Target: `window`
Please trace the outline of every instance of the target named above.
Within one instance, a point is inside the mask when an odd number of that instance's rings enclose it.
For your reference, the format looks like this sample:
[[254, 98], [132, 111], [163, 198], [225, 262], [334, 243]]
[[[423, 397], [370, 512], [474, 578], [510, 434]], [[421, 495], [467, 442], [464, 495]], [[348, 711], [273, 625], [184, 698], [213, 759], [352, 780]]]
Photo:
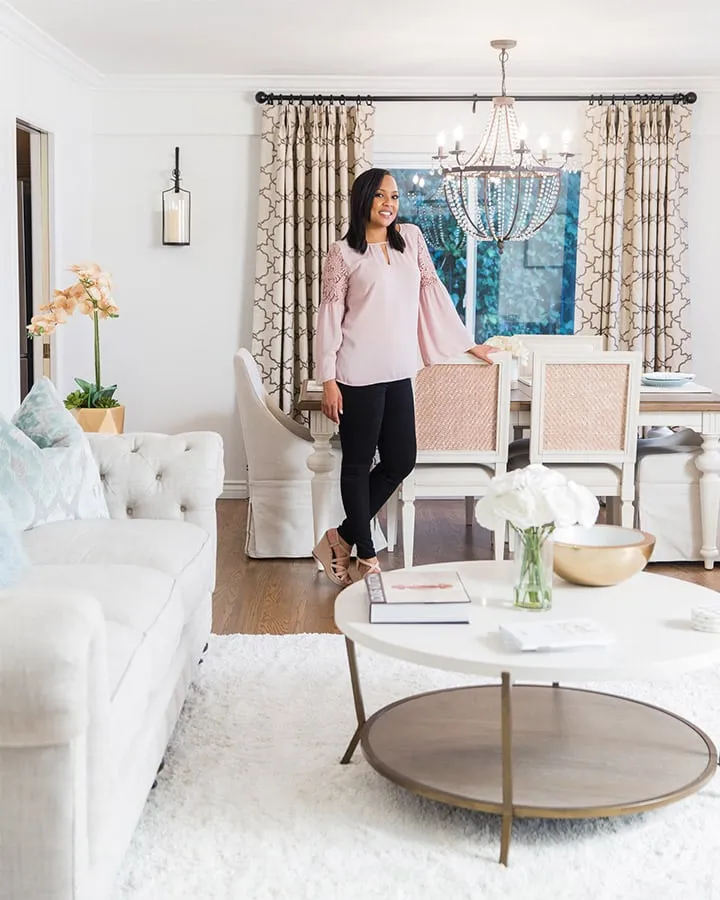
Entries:
[[574, 308], [580, 172], [562, 172], [560, 196], [556, 210], [548, 223], [530, 240], [523, 242], [507, 242], [501, 255], [495, 244], [468, 238], [456, 223], [445, 202], [441, 176], [428, 174], [418, 169], [392, 169], [400, 191], [400, 220], [417, 224], [423, 231], [437, 270], [460, 314], [479, 343], [496, 334], [533, 333], [572, 333], [574, 329]]

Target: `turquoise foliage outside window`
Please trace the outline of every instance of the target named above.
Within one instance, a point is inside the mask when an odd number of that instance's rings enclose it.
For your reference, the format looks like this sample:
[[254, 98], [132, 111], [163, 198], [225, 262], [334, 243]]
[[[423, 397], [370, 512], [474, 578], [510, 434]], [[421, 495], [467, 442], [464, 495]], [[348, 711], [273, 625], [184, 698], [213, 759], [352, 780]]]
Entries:
[[[562, 172], [561, 194], [556, 210], [542, 229], [526, 242], [507, 242], [501, 255], [494, 243], [469, 240], [456, 223], [445, 202], [440, 176], [413, 169], [394, 169], [393, 173], [401, 194], [400, 220], [417, 224], [423, 231], [437, 270], [463, 320], [468, 321], [466, 302], [474, 304], [475, 340], [479, 343], [496, 334], [539, 333], [560, 334], [573, 332], [580, 172]], [[474, 282], [468, 285], [468, 272]], [[424, 179], [424, 186], [415, 182]]]

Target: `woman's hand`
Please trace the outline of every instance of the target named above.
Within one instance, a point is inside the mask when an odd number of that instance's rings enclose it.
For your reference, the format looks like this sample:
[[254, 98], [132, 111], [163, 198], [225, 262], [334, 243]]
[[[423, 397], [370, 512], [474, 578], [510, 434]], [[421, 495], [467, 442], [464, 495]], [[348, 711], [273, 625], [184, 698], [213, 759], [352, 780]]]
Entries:
[[342, 395], [336, 381], [332, 380], [323, 383], [322, 413], [338, 425], [343, 411], [342, 400]]
[[481, 345], [476, 345], [467, 351], [477, 358], [489, 364], [493, 364], [492, 355], [498, 351], [498, 349], [494, 347], [483, 344]]

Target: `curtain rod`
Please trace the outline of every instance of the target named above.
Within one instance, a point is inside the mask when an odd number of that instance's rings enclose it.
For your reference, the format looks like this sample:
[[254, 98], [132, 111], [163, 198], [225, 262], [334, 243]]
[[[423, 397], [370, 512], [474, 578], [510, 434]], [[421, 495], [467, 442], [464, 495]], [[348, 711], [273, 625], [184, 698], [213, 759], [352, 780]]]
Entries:
[[[473, 113], [478, 102], [488, 102], [494, 100], [492, 95], [401, 95], [289, 94], [277, 94], [260, 91], [255, 94], [255, 99], [258, 104], [291, 103], [297, 102], [324, 103], [352, 103], [372, 105], [377, 102], [473, 102]], [[620, 101], [629, 101], [641, 103], [665, 101], [675, 103], [694, 104], [697, 100], [697, 94], [693, 91], [682, 93], [662, 94], [646, 93], [626, 94], [622, 93], [577, 95], [527, 95], [514, 97], [518, 102], [573, 102], [582, 101], [599, 104]]]

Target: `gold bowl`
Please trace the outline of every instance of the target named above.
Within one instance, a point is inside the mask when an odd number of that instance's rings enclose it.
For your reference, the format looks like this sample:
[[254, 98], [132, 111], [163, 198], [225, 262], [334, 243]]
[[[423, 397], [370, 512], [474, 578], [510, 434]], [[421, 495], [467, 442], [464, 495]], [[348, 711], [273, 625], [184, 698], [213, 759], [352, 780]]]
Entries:
[[588, 586], [606, 586], [618, 584], [645, 568], [652, 554], [656, 537], [643, 531], [612, 525], [595, 525], [589, 528], [578, 526], [558, 529], [553, 533], [554, 555], [554, 572], [568, 582]]

